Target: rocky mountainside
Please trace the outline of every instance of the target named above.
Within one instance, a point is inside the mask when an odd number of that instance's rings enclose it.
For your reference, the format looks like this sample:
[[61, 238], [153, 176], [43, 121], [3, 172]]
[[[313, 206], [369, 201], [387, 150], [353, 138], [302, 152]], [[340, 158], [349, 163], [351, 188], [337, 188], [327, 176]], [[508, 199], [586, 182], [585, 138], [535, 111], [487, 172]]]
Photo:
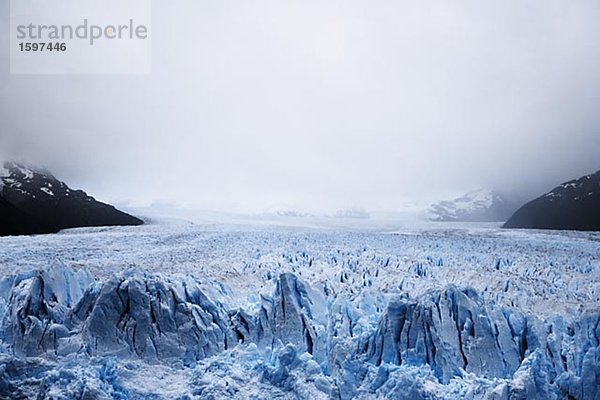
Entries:
[[511, 228], [554, 229], [569, 230], [600, 231], [600, 170], [595, 173], [572, 180], [562, 184], [538, 198], [531, 201], [516, 211], [512, 217], [505, 223], [504, 228]]
[[429, 219], [436, 221], [456, 221], [479, 222], [488, 222], [505, 221], [512, 213], [517, 208], [514, 203], [506, 199], [495, 191], [488, 189], [480, 189], [469, 192], [463, 196], [450, 201], [443, 201], [433, 204], [429, 210]]
[[127, 225], [141, 225], [143, 221], [126, 213], [122, 212], [107, 204], [99, 202], [81, 190], [73, 190], [57, 179], [48, 170], [32, 168], [15, 162], [5, 162], [0, 170], [0, 236], [46, 233], [53, 233], [62, 229], [80, 227]]

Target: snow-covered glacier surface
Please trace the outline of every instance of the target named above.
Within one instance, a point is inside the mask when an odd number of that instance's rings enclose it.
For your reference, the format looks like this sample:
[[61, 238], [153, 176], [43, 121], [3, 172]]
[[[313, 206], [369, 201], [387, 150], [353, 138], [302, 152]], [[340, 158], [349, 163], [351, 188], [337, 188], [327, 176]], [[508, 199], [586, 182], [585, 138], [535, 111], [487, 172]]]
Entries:
[[489, 229], [428, 229], [391, 232], [221, 226], [162, 223], [133, 228], [96, 228], [65, 231], [56, 235], [0, 239], [0, 398], [21, 399], [320, 399], [600, 399], [600, 235], [592, 233], [521, 231]]

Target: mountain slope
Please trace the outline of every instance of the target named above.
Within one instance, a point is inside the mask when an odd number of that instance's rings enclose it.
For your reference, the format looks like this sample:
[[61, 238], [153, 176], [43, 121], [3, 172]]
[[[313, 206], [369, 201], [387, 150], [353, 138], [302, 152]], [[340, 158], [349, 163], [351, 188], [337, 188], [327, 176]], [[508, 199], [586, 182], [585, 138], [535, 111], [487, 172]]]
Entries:
[[109, 205], [99, 202], [81, 190], [72, 190], [65, 183], [58, 180], [47, 170], [30, 168], [14, 162], [6, 162], [0, 177], [0, 236], [46, 233], [51, 233], [68, 228], [96, 226], [139, 225], [144, 221], [120, 211]]
[[538, 198], [531, 201], [516, 211], [512, 217], [505, 223], [504, 228], [560, 229], [569, 230], [600, 231], [600, 171], [562, 184]]
[[494, 191], [489, 189], [478, 189], [451, 201], [441, 201], [430, 206], [429, 213], [429, 219], [436, 221], [457, 221], [480, 222], [488, 222], [505, 221], [516, 208], [513, 204]]
[[0, 236], [17, 235], [43, 233], [52, 231], [51, 227], [43, 224], [42, 222], [23, 212], [17, 208], [0, 196]]

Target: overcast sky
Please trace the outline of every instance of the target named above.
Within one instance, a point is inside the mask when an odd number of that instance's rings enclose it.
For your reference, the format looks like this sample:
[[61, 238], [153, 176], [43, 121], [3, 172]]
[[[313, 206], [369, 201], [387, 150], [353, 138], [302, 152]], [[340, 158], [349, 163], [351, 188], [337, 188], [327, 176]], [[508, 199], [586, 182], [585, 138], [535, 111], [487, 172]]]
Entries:
[[[538, 194], [558, 183], [600, 169], [600, 1], [401, 1], [363, 0], [232, 1], [176, 0], [152, 3], [152, 74], [144, 76], [90, 75], [9, 75], [8, 38], [1, 34], [2, 60], [0, 67], [0, 147], [4, 158], [23, 158], [51, 169], [58, 177], [106, 201], [142, 203], [168, 201], [210, 209], [256, 211], [282, 207], [325, 212], [348, 207], [393, 210], [412, 202], [423, 203], [484, 186], [529, 196]], [[3, 1], [1, 25], [7, 31], [8, 5]]]

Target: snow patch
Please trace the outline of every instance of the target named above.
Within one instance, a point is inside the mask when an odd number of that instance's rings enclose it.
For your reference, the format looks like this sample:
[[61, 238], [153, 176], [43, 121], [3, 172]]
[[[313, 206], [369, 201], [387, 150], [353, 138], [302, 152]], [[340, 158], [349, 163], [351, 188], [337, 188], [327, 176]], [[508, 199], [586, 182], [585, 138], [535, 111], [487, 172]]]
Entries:
[[40, 187], [40, 190], [50, 196], [54, 196], [54, 194], [52, 190], [46, 187], [42, 187], [41, 189]]

